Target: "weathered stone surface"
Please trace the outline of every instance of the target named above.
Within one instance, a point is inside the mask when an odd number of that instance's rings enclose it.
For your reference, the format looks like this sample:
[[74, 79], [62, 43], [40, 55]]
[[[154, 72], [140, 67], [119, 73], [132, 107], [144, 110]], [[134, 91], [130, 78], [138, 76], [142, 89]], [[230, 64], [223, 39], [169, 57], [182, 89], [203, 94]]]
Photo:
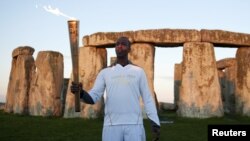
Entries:
[[247, 34], [234, 32], [219, 30], [209, 30], [203, 29], [199, 32], [201, 32], [201, 41], [204, 42], [208, 42], [212, 43], [217, 44], [220, 46], [226, 46], [230, 47], [241, 46], [250, 46], [250, 34]]
[[82, 40], [83, 41], [83, 45], [86, 46], [92, 46], [97, 47], [101, 46], [110, 47], [114, 47], [116, 41], [119, 37], [124, 36], [129, 38], [132, 43], [133, 41], [133, 35], [134, 37], [133, 31], [128, 31], [124, 32], [101, 32], [95, 33], [91, 35], [87, 36], [84, 36]]
[[116, 41], [120, 36], [124, 36], [129, 37], [132, 43], [150, 43], [156, 45], [154, 46], [169, 47], [181, 46], [186, 42], [209, 42], [219, 46], [236, 47], [246, 46], [250, 46], [250, 34], [240, 33], [228, 31], [218, 30], [209, 30], [203, 29], [200, 31], [193, 29], [151, 29], [147, 30], [130, 31], [120, 32], [99, 32], [88, 36], [84, 36], [82, 40], [84, 46], [105, 47], [114, 47]]
[[230, 114], [234, 114], [235, 112], [235, 94], [236, 76], [237, 67], [236, 64], [236, 59], [234, 58], [227, 58], [217, 61], [217, 67], [219, 70], [219, 74], [221, 89], [222, 100], [224, 108], [224, 112]]
[[225, 108], [227, 107], [225, 101], [225, 96], [227, 95], [227, 91], [228, 87], [227, 86], [227, 82], [225, 74], [223, 70], [219, 70], [218, 68], [218, 76], [220, 85], [221, 95], [222, 102], [223, 104], [223, 108], [225, 113], [229, 113], [229, 111]]
[[174, 69], [174, 80], [181, 80], [182, 78], [182, 64], [181, 63], [179, 64], [175, 64]]
[[214, 53], [213, 45], [209, 43], [194, 42], [184, 43], [183, 52], [182, 75], [182, 80], [179, 99], [178, 108], [178, 115], [185, 117], [189, 117], [206, 118], [210, 117], [219, 116], [217, 117], [223, 116], [223, 107], [221, 99], [219, 82]]
[[13, 58], [18, 56], [19, 55], [31, 55], [32, 56], [35, 50], [33, 50], [35, 49], [29, 46], [22, 46], [20, 47], [19, 47], [13, 50], [12, 55]]
[[181, 84], [182, 76], [182, 64], [175, 64], [174, 71], [174, 105], [176, 109], [178, 105], [177, 104], [179, 100], [179, 93]]
[[114, 64], [117, 58], [118, 57], [111, 57], [110, 60], [110, 64]]
[[146, 42], [155, 44], [157, 46], [166, 46], [164, 47], [171, 46], [169, 47], [176, 46], [181, 46], [183, 43], [188, 42], [196, 42], [194, 41], [200, 42], [201, 40], [200, 32], [198, 30], [180, 29], [157, 29], [153, 30], [143, 30], [135, 31], [134, 34], [134, 41], [137, 42]]
[[36, 62], [36, 72], [33, 73], [32, 78], [31, 85], [29, 93], [29, 111], [30, 115], [49, 116], [61, 116], [62, 112], [61, 105], [61, 93], [63, 89], [63, 71], [64, 73], [63, 56], [59, 52], [47, 51], [41, 51], [40, 53], [39, 51], [35, 64]]
[[[151, 94], [155, 101], [157, 99], [155, 99], [154, 90], [154, 64], [155, 48], [153, 45], [144, 43], [136, 43], [131, 45], [131, 50], [128, 57], [129, 57], [129, 59], [133, 64], [137, 65], [142, 68], [143, 68], [146, 74], [148, 83], [151, 93]], [[157, 102], [157, 101], [154, 102], [158, 103]]]
[[[87, 91], [89, 91], [93, 86], [98, 73], [99, 73], [101, 69], [105, 68], [107, 65], [107, 52], [105, 48], [86, 47], [83, 47], [79, 48], [79, 74], [80, 79], [79, 79], [83, 84], [83, 88]], [[74, 109], [74, 95], [71, 93], [69, 87], [68, 89], [66, 99], [65, 111], [64, 116], [66, 118], [74, 117], [91, 118], [95, 118], [100, 117], [101, 114], [103, 114], [104, 100], [103, 98], [99, 101], [93, 105], [86, 104], [83, 102], [81, 102], [81, 111], [80, 113], [76, 113]], [[69, 84], [71, 84], [72, 79], [71, 78]]]
[[136, 31], [116, 32], [109, 32], [103, 33], [105, 32], [100, 32], [87, 36], [83, 37], [83, 42], [84, 46], [94, 46], [98, 47], [99, 46], [104, 47], [102, 46], [109, 47], [114, 47], [116, 40], [121, 36], [125, 36], [129, 38], [132, 43], [134, 42], [149, 43], [155, 44], [157, 46], [179, 46], [183, 44], [184, 42], [197, 41], [201, 41], [201, 38], [200, 33], [198, 30], [180, 29], [156, 29], [154, 30], [142, 30]]
[[66, 97], [69, 84], [69, 78], [64, 78], [63, 83], [63, 89], [61, 94], [62, 108], [62, 115], [64, 113], [66, 102]]
[[[147, 77], [148, 84], [151, 92], [151, 94], [157, 107], [159, 107], [158, 105], [157, 96], [155, 95], [154, 88], [154, 64], [155, 48], [153, 45], [144, 43], [135, 43], [131, 45], [131, 50], [128, 57], [129, 57], [129, 60], [134, 64], [142, 68], [143, 68], [144, 71]], [[142, 110], [144, 119], [145, 118], [147, 118], [142, 99], [140, 99], [140, 103]]]
[[[14, 58], [13, 56], [11, 70], [9, 80], [7, 93], [6, 100], [5, 111], [10, 113], [27, 114], [28, 112], [28, 94], [30, 86], [31, 76], [33, 70], [34, 72], [35, 66], [34, 59], [32, 55], [33, 51], [32, 53], [24, 53], [16, 54]], [[12, 52], [16, 52], [16, 50], [27, 50], [23, 52], [25, 52], [28, 50], [34, 50], [34, 49], [30, 47], [26, 47], [24, 48], [20, 47], [16, 49]]]
[[225, 77], [225, 72], [224, 74], [223, 70], [218, 69], [218, 77], [221, 78]]
[[236, 82], [237, 80], [236, 91], [236, 112], [243, 115], [250, 116], [250, 62], [249, 64], [250, 56], [250, 48], [248, 47], [242, 47], [238, 49], [236, 54], [237, 66], [237, 75]]
[[225, 70], [225, 79], [226, 77], [225, 84], [225, 91], [222, 93], [224, 98], [223, 97], [224, 109], [225, 113], [235, 114], [235, 98], [236, 94], [235, 96], [236, 90], [236, 70], [237, 70], [236, 66], [227, 68]]
[[236, 59], [234, 58], [227, 58], [219, 60], [216, 62], [216, 64], [218, 69], [222, 70], [229, 67], [237, 65], [236, 64]]

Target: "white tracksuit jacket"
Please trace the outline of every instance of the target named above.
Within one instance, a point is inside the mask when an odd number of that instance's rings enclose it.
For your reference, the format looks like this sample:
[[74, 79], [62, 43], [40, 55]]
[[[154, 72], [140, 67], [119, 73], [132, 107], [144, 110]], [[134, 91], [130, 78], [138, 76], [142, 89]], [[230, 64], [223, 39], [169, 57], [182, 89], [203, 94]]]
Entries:
[[124, 67], [119, 64], [114, 65], [114, 66], [103, 69], [98, 75], [96, 79], [95, 83], [93, 87], [89, 92], [89, 93], [92, 98], [94, 102], [98, 101], [103, 95], [106, 87], [105, 117], [104, 118], [104, 126], [111, 125], [137, 124], [143, 124], [143, 120], [142, 113], [140, 106], [140, 96], [142, 98], [147, 116], [157, 124], [160, 125], [155, 104], [149, 90], [147, 79], [145, 73], [143, 69], [135, 65], [129, 64]]

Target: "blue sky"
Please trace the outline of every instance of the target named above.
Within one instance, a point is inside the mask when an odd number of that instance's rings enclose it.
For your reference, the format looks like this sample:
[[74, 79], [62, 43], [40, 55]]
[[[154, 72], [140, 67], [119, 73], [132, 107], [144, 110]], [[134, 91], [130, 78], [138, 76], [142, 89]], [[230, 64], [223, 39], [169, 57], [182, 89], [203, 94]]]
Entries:
[[[45, 10], [45, 7], [54, 9], [58, 8], [63, 13], [71, 17], [77, 18], [80, 22], [80, 45], [82, 45], [81, 39], [83, 36], [92, 34], [96, 32], [116, 32], [132, 30], [169, 28], [174, 29], [218, 29], [236, 32], [246, 33], [250, 34], [250, 1], [222, 0], [159, 0], [81, 0], [0, 0], [0, 18], [2, 19], [0, 23], [0, 30], [1, 36], [0, 41], [1, 49], [0, 54], [1, 58], [0, 69], [1, 67], [0, 80], [0, 102], [5, 100], [11, 66], [11, 54], [13, 50], [19, 46], [27, 45], [35, 48], [34, 59], [39, 51], [51, 50], [60, 52], [64, 55], [65, 77], [69, 77], [71, 70], [71, 62], [67, 22], [68, 18], [55, 15]], [[160, 101], [164, 101], [171, 102], [173, 98], [173, 76], [174, 72], [173, 68], [175, 63], [181, 62], [182, 58], [182, 47], [176, 48], [156, 48], [155, 67], [155, 89]], [[215, 51], [217, 60], [224, 58], [235, 56], [236, 49], [216, 48]], [[114, 56], [114, 50], [109, 48], [108, 52], [109, 56]]]

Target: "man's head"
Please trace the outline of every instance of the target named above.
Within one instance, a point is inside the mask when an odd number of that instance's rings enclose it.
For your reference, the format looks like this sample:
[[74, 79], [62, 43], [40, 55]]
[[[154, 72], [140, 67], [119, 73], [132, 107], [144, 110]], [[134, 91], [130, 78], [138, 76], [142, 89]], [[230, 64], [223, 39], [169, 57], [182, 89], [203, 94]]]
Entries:
[[128, 38], [126, 37], [120, 37], [116, 42], [115, 46], [115, 50], [116, 52], [117, 58], [122, 58], [127, 57], [128, 53], [129, 53], [131, 44]]

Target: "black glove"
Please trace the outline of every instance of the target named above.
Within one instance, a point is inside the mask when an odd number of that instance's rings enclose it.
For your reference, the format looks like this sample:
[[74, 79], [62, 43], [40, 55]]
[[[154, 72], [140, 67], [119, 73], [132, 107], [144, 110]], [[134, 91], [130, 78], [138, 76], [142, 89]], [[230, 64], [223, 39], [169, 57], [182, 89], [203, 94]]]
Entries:
[[70, 88], [72, 93], [74, 94], [78, 92], [81, 92], [82, 90], [82, 83], [77, 83], [73, 82], [72, 81], [71, 86]]
[[152, 137], [152, 141], [159, 141], [160, 135], [160, 126], [155, 123], [156, 122], [151, 121], [151, 125]]
[[85, 103], [90, 104], [94, 104], [94, 102], [90, 95], [84, 90], [83, 91], [82, 84], [83, 83], [78, 83], [78, 84], [74, 82], [72, 82], [70, 88], [70, 89], [73, 94], [77, 94], [75, 93], [80, 92], [80, 99], [82, 99]]

